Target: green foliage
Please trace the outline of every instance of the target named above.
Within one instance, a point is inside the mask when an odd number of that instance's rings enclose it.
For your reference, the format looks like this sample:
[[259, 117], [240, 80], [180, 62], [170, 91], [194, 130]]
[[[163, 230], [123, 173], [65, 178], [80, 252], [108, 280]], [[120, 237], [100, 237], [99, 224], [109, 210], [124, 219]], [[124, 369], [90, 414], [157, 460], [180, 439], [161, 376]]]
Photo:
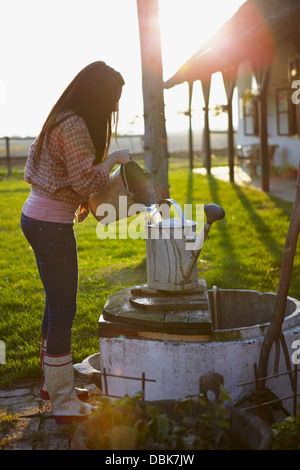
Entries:
[[155, 403], [143, 401], [141, 392], [132, 397], [127, 396], [114, 401], [107, 398], [102, 398], [98, 410], [85, 422], [79, 425], [75, 434], [75, 441], [79, 447], [91, 450], [159, 450], [214, 449], [220, 444], [220, 434], [224, 436], [224, 430], [229, 430], [228, 412], [222, 401], [218, 404], [212, 413], [207, 411], [210, 407], [202, 395], [175, 401], [166, 401]]
[[0, 450], [5, 450], [9, 448], [10, 442], [10, 438], [8, 437], [8, 433], [12, 431], [16, 426], [19, 418], [17, 415], [13, 415], [9, 413], [4, 410], [0, 410]]
[[290, 416], [285, 419], [282, 423], [274, 423], [272, 430], [272, 439], [273, 437], [272, 448], [274, 450], [300, 450], [300, 413], [295, 416]]
[[15, 415], [1, 411], [0, 414], [0, 433], [6, 433], [15, 426], [16, 422], [18, 421], [18, 417]]

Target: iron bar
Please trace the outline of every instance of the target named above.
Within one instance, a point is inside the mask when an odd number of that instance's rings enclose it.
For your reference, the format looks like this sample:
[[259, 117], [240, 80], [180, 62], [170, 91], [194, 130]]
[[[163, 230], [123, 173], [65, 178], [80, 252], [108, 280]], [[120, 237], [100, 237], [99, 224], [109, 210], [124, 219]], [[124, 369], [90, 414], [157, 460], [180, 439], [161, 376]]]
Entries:
[[[293, 370], [288, 370], [288, 371], [281, 373], [268, 376], [260, 378], [258, 378], [258, 381], [262, 381], [267, 380], [272, 378], [276, 378], [281, 376], [293, 373]], [[240, 383], [236, 384], [236, 386], [242, 386], [251, 384], [256, 383], [256, 380], [252, 380], [252, 381]]]
[[[242, 383], [238, 383], [237, 386], [242, 386], [251, 384], [255, 383], [256, 385], [257, 400], [257, 404], [243, 409], [243, 411], [247, 411], [258, 408], [259, 410], [259, 415], [261, 418], [261, 407], [280, 402], [285, 401], [283, 400], [293, 399], [293, 415], [296, 416], [297, 410], [297, 399], [300, 395], [300, 393], [297, 394], [297, 381], [298, 369], [296, 363], [294, 369], [295, 370], [289, 370], [285, 372], [264, 377], [260, 378], [258, 377], [256, 364], [254, 364], [254, 370], [255, 380], [250, 381]], [[279, 398], [265, 402], [261, 402], [261, 396], [259, 390], [259, 381], [264, 381], [268, 379], [276, 378], [280, 376], [289, 375], [290, 377], [293, 373], [293, 395], [290, 395], [283, 398]]]
[[[261, 407], [266, 406], [275, 403], [280, 402], [285, 400], [294, 398], [295, 394], [282, 398], [280, 398], [266, 402], [260, 404]], [[247, 411], [253, 409], [258, 408], [258, 405], [253, 405], [253, 406], [245, 408], [243, 408], [243, 411]], [[299, 396], [300, 396], [300, 393], [296, 395], [296, 397]]]
[[143, 401], [145, 398], [145, 382], [156, 382], [156, 380], [154, 379], [146, 379], [144, 371], [141, 378], [137, 377], [123, 376], [114, 374], [110, 374], [106, 372], [106, 368], [103, 368], [103, 372], [93, 372], [93, 375], [97, 376], [104, 377], [104, 393], [101, 393], [101, 395], [104, 395], [108, 397], [115, 398], [122, 398], [122, 396], [114, 395], [110, 395], [108, 392], [108, 388], [107, 377], [112, 377], [125, 379], [142, 381], [142, 391]]
[[104, 367], [103, 372], [93, 372], [94, 375], [98, 375], [108, 377], [113, 377], [126, 379], [135, 380], [139, 380], [147, 382], [156, 382], [156, 380], [155, 379], [151, 379], [140, 377], [142, 378], [136, 377], [125, 376], [119, 375], [106, 373], [106, 369]]

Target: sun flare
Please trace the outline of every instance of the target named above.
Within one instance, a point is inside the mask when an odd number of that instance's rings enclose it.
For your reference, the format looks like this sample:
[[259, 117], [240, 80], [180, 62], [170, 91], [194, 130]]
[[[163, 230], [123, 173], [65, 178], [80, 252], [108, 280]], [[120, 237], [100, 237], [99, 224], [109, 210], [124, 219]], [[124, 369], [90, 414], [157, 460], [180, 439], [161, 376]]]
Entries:
[[200, 47], [204, 43], [230, 18], [246, 0], [217, 0], [208, 2], [205, 0], [175, 0], [159, 0], [160, 16], [160, 22], [162, 49], [165, 79], [167, 78], [178, 70], [178, 68], [196, 52]]

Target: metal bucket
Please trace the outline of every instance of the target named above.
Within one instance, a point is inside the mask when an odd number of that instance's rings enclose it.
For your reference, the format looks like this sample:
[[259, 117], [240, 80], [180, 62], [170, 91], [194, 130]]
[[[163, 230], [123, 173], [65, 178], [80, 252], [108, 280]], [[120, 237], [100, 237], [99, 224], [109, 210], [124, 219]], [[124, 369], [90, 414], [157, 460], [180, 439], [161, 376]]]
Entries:
[[160, 201], [160, 204], [167, 202], [172, 203], [178, 212], [179, 218], [164, 219], [157, 223], [152, 224], [150, 218], [150, 223], [146, 224], [147, 276], [147, 283], [148, 287], [160, 290], [169, 291], [186, 291], [198, 287], [198, 279], [197, 264], [195, 263], [190, 271], [186, 272], [185, 268], [186, 262], [190, 255], [192, 247], [196, 239], [196, 222], [190, 220], [186, 220], [179, 204], [171, 199]]
[[196, 235], [196, 222], [190, 220], [186, 220], [179, 204], [172, 199], [167, 199], [160, 202], [160, 204], [164, 203], [173, 204], [179, 215], [179, 219], [168, 219], [152, 224], [150, 219], [150, 223], [146, 224], [147, 235], [146, 238], [147, 260], [147, 283], [149, 287], [160, 290], [173, 291], [188, 291], [198, 287], [198, 280], [197, 261], [213, 222], [220, 220], [225, 216], [224, 210], [219, 206], [215, 204], [205, 204], [204, 209], [207, 219], [203, 228], [197, 238]]

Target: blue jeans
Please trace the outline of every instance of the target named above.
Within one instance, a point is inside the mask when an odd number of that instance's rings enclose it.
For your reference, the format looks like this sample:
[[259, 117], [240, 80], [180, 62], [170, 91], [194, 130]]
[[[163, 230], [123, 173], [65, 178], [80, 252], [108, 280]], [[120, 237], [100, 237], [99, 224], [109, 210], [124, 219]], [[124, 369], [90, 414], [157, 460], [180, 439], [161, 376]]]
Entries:
[[21, 219], [21, 226], [24, 234], [34, 252], [40, 276], [45, 292], [45, 307], [42, 325], [42, 333], [47, 339], [47, 353], [53, 355], [59, 355], [71, 352], [71, 341], [72, 327], [76, 312], [77, 303], [78, 273], [77, 247], [73, 224], [46, 222], [30, 218], [22, 214]]

